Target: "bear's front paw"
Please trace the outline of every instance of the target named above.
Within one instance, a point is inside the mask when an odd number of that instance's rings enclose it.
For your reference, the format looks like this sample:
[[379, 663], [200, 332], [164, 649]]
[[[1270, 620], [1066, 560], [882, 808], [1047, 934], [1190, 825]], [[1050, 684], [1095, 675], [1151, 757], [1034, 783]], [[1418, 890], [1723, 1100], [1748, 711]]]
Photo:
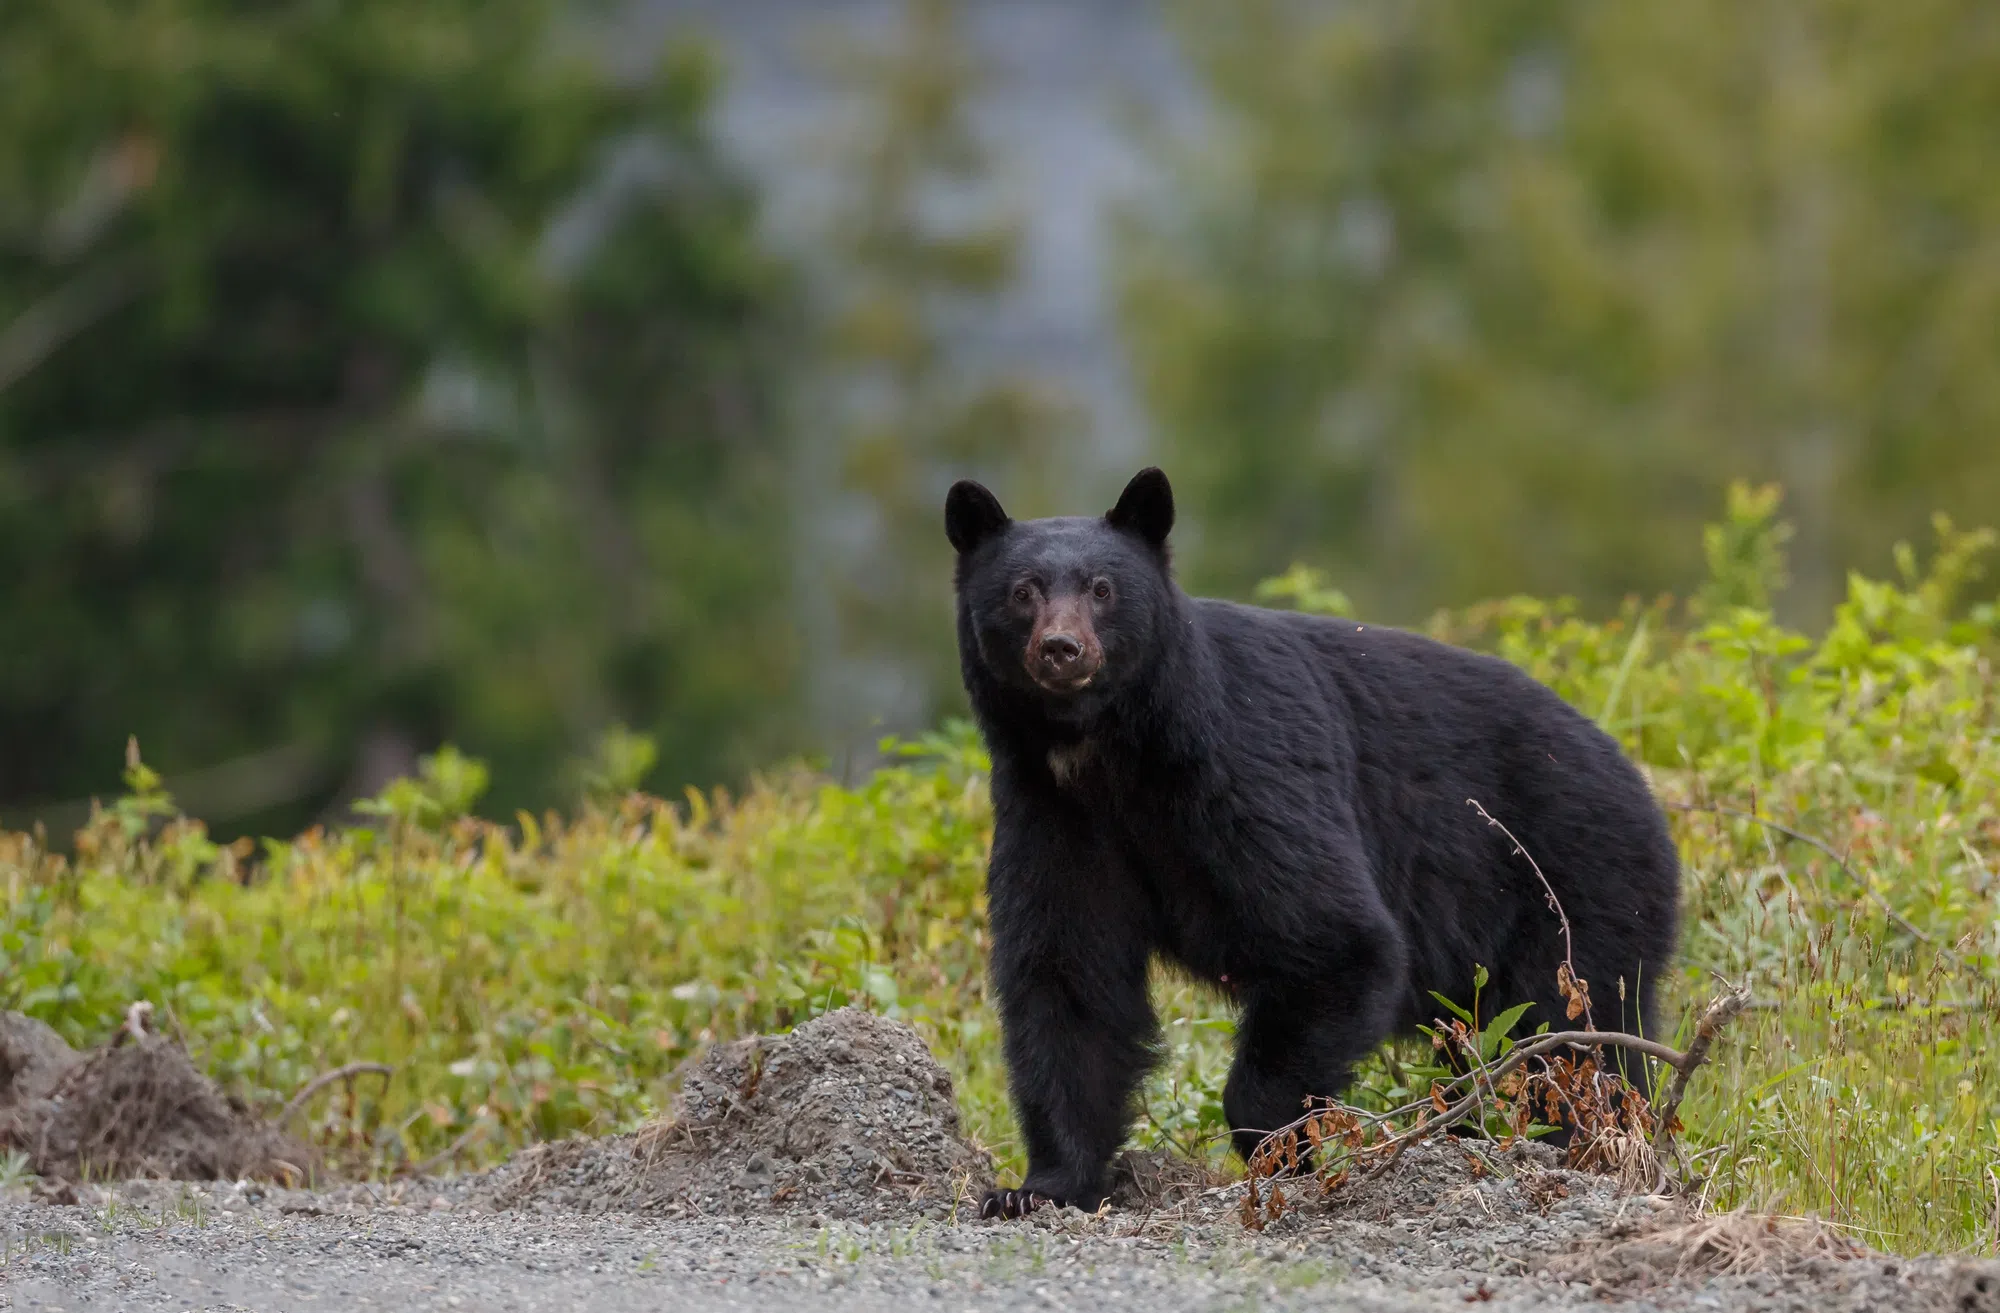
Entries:
[[987, 1192], [982, 1201], [980, 1216], [984, 1218], [1018, 1218], [1044, 1207], [1072, 1207], [1087, 1213], [1097, 1212], [1106, 1204], [1108, 1196], [1100, 1189], [1088, 1186], [1080, 1187], [1059, 1185], [1052, 1190], [1034, 1188], [1025, 1183], [1018, 1189], [998, 1189]]
[[981, 1205], [980, 1214], [982, 1218], [1014, 1219], [1026, 1216], [1036, 1208], [1047, 1205], [1061, 1207], [1066, 1201], [1026, 1189], [997, 1189], [987, 1192]]

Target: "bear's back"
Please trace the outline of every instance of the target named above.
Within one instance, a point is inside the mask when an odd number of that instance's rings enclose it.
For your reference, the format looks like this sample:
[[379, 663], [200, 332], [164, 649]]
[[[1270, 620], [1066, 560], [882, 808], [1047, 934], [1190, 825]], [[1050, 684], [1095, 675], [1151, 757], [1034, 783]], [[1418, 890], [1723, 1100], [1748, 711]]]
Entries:
[[1597, 737], [1596, 727], [1555, 693], [1506, 660], [1448, 644], [1405, 630], [1346, 619], [1275, 610], [1213, 599], [1193, 599], [1193, 613], [1213, 656], [1210, 673], [1235, 697], [1286, 696], [1299, 702], [1298, 711], [1323, 710], [1352, 722], [1357, 733], [1395, 732], [1409, 739], [1408, 751], [1423, 756], [1532, 726]]
[[1231, 708], [1221, 750], [1235, 756], [1337, 761], [1354, 786], [1359, 819], [1394, 849], [1444, 828], [1458, 832], [1472, 800], [1530, 830], [1593, 830], [1613, 816], [1621, 833], [1657, 847], [1667, 831], [1643, 778], [1610, 736], [1553, 691], [1508, 661], [1395, 628], [1200, 598], [1191, 610], [1210, 653], [1206, 675], [1220, 686], [1219, 705]]

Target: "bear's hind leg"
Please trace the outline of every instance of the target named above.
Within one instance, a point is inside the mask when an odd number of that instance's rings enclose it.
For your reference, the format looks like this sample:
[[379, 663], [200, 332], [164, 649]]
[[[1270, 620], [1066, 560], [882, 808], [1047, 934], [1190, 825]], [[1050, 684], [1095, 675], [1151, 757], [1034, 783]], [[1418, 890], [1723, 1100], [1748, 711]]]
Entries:
[[1224, 1107], [1236, 1151], [1247, 1161], [1266, 1135], [1305, 1116], [1308, 1099], [1339, 1097], [1351, 1080], [1353, 1067], [1390, 1033], [1394, 1022], [1395, 981], [1391, 972], [1362, 970], [1340, 972], [1340, 977], [1307, 987], [1253, 989], [1239, 1024], [1237, 1053], [1224, 1091]]

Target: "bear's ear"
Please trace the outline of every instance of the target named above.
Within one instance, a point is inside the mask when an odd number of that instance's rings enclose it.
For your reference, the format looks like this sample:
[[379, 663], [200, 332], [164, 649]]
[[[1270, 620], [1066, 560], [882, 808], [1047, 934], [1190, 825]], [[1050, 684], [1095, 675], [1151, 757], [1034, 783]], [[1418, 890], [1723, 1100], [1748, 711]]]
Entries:
[[1155, 548], [1162, 547], [1173, 526], [1175, 513], [1171, 487], [1165, 474], [1156, 467], [1148, 467], [1134, 476], [1124, 490], [1116, 506], [1106, 514], [1106, 519], [1113, 527], [1135, 533]]
[[958, 553], [967, 554], [1010, 523], [1009, 518], [993, 493], [976, 481], [962, 480], [954, 484], [948, 492], [945, 510], [945, 523], [947, 536]]

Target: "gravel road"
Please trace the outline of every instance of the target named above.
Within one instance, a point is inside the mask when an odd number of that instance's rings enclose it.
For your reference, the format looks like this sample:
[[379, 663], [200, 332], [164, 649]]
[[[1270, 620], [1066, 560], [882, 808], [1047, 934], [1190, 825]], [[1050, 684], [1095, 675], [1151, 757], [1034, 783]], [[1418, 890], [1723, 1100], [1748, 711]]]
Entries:
[[[1521, 1205], [1516, 1177], [1458, 1185], [1420, 1216], [1363, 1222], [1301, 1209], [1261, 1233], [1245, 1232], [1223, 1198], [1151, 1214], [1042, 1213], [1021, 1221], [862, 1222], [829, 1218], [658, 1218], [565, 1210], [487, 1211], [457, 1182], [423, 1182], [388, 1191], [356, 1186], [326, 1194], [158, 1182], [87, 1192], [77, 1205], [38, 1203], [19, 1195], [0, 1203], [6, 1254], [0, 1304], [16, 1309], [324, 1311], [367, 1308], [479, 1310], [1024, 1310], [1461, 1310], [1474, 1303], [1509, 1310], [1615, 1307], [1635, 1310], [2000, 1312], [2000, 1266], [1878, 1259], [1777, 1258], [1761, 1272], [1674, 1279], [1660, 1267], [1594, 1261], [1615, 1238], [1669, 1221], [1664, 1202], [1617, 1197], [1604, 1181], [1555, 1171], [1539, 1178], [1570, 1189], [1543, 1213]], [[1581, 1280], [1551, 1274], [1549, 1258], [1585, 1259]]]
[[0, 1308], [172, 1310], [783, 1310], [1388, 1310], [1620, 1308], [1788, 1313], [2000, 1313], [2000, 1265], [1886, 1259], [1827, 1226], [1752, 1217], [1686, 1218], [1670, 1200], [1618, 1194], [1607, 1178], [1565, 1170], [1550, 1147], [1420, 1143], [1326, 1197], [1299, 1181], [1289, 1210], [1258, 1232], [1238, 1220], [1242, 1189], [1162, 1154], [1122, 1159], [1115, 1208], [1095, 1218], [1055, 1209], [1010, 1222], [973, 1220], [965, 1206], [991, 1176], [987, 1156], [962, 1138], [949, 1076], [907, 1026], [844, 1008], [788, 1033], [716, 1045], [684, 1075], [676, 1116], [630, 1134], [532, 1147], [483, 1175], [300, 1191], [242, 1181], [134, 1180], [111, 1186], [66, 1184], [107, 1160], [155, 1177], [277, 1167], [308, 1154], [217, 1091], [173, 1042], [153, 1036], [78, 1055], [38, 1023], [0, 1015], [0, 1136], [16, 1180], [25, 1162], [41, 1183], [0, 1192]]

